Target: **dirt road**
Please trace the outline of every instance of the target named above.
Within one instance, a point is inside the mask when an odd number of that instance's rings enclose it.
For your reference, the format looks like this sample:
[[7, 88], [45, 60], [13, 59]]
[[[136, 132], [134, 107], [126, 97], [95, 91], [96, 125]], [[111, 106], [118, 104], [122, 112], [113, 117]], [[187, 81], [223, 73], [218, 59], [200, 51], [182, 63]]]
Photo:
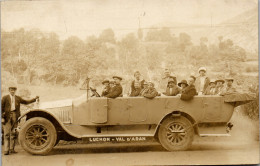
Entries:
[[191, 148], [187, 151], [167, 152], [159, 145], [146, 145], [130, 147], [131, 146], [121, 145], [120, 147], [116, 147], [113, 145], [81, 145], [77, 144], [71, 145], [62, 145], [55, 147], [49, 156], [34, 156], [27, 153], [19, 146], [17, 148], [18, 153], [7, 156], [3, 156], [2, 163], [5, 166], [57, 166], [68, 166], [107, 165], [172, 165], [203, 164], [216, 164], [220, 165], [225, 164], [254, 164], [259, 163], [259, 142], [237, 142], [227, 141], [229, 142], [221, 141], [205, 141], [202, 139], [198, 140], [195, 140]]

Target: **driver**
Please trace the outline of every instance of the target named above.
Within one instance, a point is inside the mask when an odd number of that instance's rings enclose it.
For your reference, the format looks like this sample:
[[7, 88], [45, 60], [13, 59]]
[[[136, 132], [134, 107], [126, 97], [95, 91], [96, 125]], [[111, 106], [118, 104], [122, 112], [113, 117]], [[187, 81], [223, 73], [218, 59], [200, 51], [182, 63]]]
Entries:
[[101, 83], [104, 85], [104, 88], [101, 95], [102, 97], [108, 95], [108, 94], [110, 90], [109, 80], [105, 80]]
[[111, 91], [104, 97], [113, 98], [114, 98], [122, 96], [122, 94], [123, 90], [121, 85], [120, 83], [122, 79], [121, 77], [117, 76], [113, 76], [113, 78], [115, 82], [115, 86], [113, 87], [112, 87]]

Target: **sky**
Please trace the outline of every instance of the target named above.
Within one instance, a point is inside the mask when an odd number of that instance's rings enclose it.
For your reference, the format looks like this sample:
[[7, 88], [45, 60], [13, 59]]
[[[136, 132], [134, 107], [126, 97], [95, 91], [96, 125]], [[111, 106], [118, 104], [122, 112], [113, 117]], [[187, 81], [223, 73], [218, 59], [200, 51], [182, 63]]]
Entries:
[[60, 37], [62, 39], [72, 35], [77, 36], [84, 40], [87, 36], [100, 34], [104, 29], [109, 28], [113, 29], [117, 37], [122, 36], [129, 32], [136, 31], [139, 26], [139, 19], [140, 21], [140, 28], [146, 28], [155, 25], [164, 25], [170, 22], [177, 25], [186, 24], [217, 24], [253, 8], [257, 7], [258, 0], [83, 0], [49, 0], [27, 1], [1, 1], [1, 28], [7, 31], [21, 28], [30, 29], [37, 28], [45, 32], [56, 32]]

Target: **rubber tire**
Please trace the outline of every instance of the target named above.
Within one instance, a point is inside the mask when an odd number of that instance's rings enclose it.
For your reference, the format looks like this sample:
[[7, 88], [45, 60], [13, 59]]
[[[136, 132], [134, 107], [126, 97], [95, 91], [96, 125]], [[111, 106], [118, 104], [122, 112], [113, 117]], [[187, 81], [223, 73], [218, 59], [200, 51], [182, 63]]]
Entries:
[[[159, 141], [164, 148], [169, 151], [176, 151], [187, 150], [191, 145], [193, 140], [194, 134], [194, 129], [191, 122], [186, 118], [182, 116], [178, 117], [170, 117], [165, 119], [160, 126], [158, 134]], [[176, 123], [181, 124], [186, 130], [187, 128], [187, 133], [185, 142], [181, 145], [179, 146], [175, 146], [171, 145], [171, 144], [167, 139], [166, 133], [167, 133], [166, 127], [172, 123]]]
[[[48, 120], [44, 118], [40, 117], [34, 117], [36, 118], [32, 118], [25, 122], [25, 123], [22, 127], [19, 134], [19, 142], [23, 149], [28, 152], [32, 154], [39, 155], [47, 155], [52, 149], [55, 145], [57, 138], [57, 133], [55, 128], [53, 124]], [[50, 141], [48, 145], [41, 149], [33, 149], [27, 146], [25, 142], [25, 134], [28, 129], [34, 125], [41, 125], [45, 127], [49, 133], [50, 137]]]

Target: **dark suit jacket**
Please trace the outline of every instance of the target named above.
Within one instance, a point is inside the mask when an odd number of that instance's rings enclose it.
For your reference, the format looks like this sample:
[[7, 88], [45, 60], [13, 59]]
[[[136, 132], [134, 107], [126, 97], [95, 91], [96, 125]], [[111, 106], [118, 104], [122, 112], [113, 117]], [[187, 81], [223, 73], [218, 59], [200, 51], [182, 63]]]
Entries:
[[[10, 95], [7, 95], [2, 98], [1, 108], [2, 110], [2, 118], [4, 118], [6, 122], [8, 121], [10, 117], [11, 107], [11, 100]], [[14, 111], [16, 114], [16, 121], [20, 115], [20, 104], [29, 104], [35, 102], [36, 100], [35, 98], [30, 100], [25, 100], [20, 97], [15, 95], [15, 111]]]
[[104, 96], [110, 98], [114, 98], [122, 96], [122, 94], [123, 90], [121, 85], [119, 84], [117, 85], [115, 85], [111, 90], [108, 95]]
[[181, 99], [184, 100], [191, 100], [193, 97], [194, 96], [196, 95], [196, 90], [194, 85], [190, 85], [188, 86], [184, 89], [183, 90], [182, 94], [181, 95]]

